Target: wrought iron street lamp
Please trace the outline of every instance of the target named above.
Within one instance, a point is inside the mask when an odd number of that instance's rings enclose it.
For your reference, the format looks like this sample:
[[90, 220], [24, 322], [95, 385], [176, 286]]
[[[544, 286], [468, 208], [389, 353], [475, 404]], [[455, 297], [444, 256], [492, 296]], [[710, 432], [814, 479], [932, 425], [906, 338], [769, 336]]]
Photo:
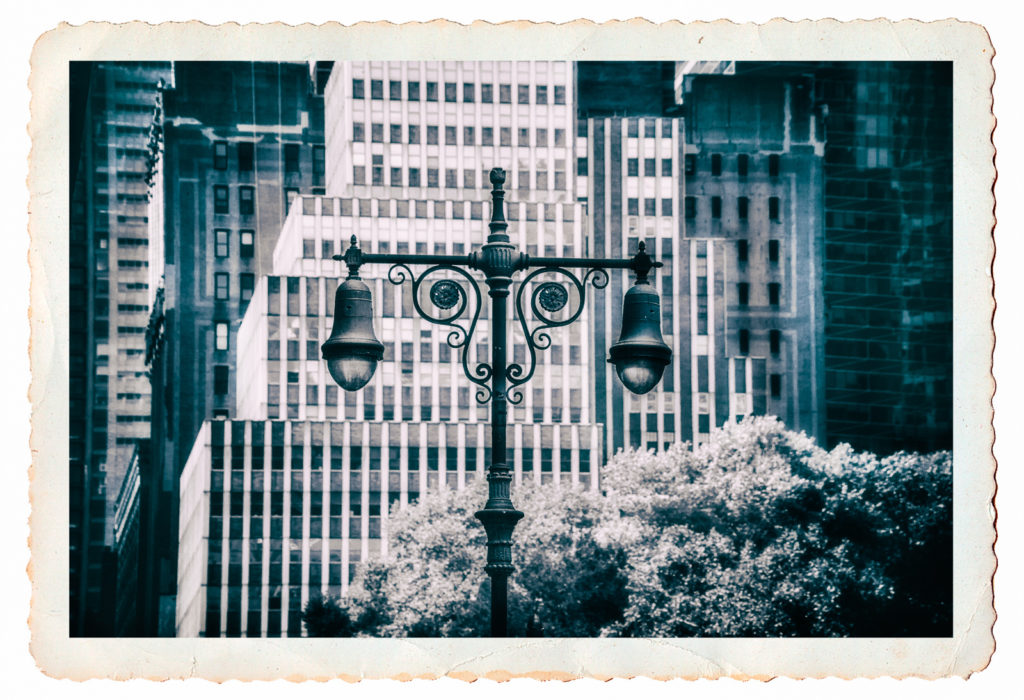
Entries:
[[[515, 250], [508, 235], [504, 211], [504, 170], [497, 168], [490, 171], [492, 212], [486, 244], [467, 255], [363, 254], [354, 235], [346, 253], [333, 257], [347, 264], [349, 275], [336, 291], [334, 330], [321, 349], [333, 379], [346, 391], [360, 390], [370, 379], [385, 350], [373, 333], [371, 292], [358, 275], [361, 265], [371, 263], [392, 264], [387, 277], [395, 286], [411, 282], [412, 302], [418, 314], [431, 323], [449, 327], [448, 346], [462, 350], [462, 366], [468, 379], [479, 386], [475, 397], [480, 404], [491, 402], [492, 462], [488, 467], [488, 501], [475, 515], [483, 523], [487, 536], [488, 556], [485, 570], [491, 579], [491, 636], [507, 637], [507, 584], [513, 568], [511, 556], [512, 532], [523, 515], [511, 502], [512, 469], [506, 460], [507, 406], [524, 400], [518, 387], [531, 379], [537, 366], [537, 351], [551, 347], [550, 329], [569, 325], [579, 318], [585, 305], [585, 284], [601, 289], [608, 284], [608, 269], [630, 269], [637, 278], [624, 297], [622, 330], [618, 341], [610, 348], [610, 360], [623, 384], [635, 394], [648, 393], [660, 380], [672, 354], [661, 337], [660, 298], [648, 279], [649, 272], [663, 264], [652, 260], [641, 240], [638, 252], [630, 259], [534, 257]], [[482, 307], [480, 289], [468, 269], [483, 273], [491, 301], [490, 327], [491, 363], [470, 364], [469, 347]], [[519, 285], [514, 302], [529, 354], [529, 367], [508, 362], [507, 339], [508, 301], [514, 273], [530, 269]], [[445, 278], [433, 282], [429, 290], [430, 303], [445, 315], [434, 315], [420, 304], [420, 291], [426, 277], [440, 272], [455, 273], [467, 281]], [[535, 278], [547, 272], [563, 276], [566, 282], [544, 281], [534, 286], [529, 300], [532, 316], [540, 322], [532, 329], [524, 308], [524, 293]], [[579, 306], [558, 316], [569, 303], [570, 289], [576, 289]], [[414, 275], [408, 265], [428, 265], [426, 270]], [[587, 269], [580, 278], [567, 268]]]

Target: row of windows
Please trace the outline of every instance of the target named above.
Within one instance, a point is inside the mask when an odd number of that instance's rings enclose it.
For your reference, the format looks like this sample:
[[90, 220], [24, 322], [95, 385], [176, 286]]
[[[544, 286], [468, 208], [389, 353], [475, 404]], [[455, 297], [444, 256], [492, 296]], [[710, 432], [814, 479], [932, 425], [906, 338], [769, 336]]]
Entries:
[[[737, 218], [741, 221], [749, 220], [750, 198], [746, 197], [738, 197], [736, 201], [736, 210]], [[701, 198], [696, 196], [686, 196], [684, 202], [686, 219], [695, 219], [698, 214], [698, 203]], [[772, 195], [768, 200], [768, 217], [770, 221], [777, 222], [780, 218], [780, 198]], [[710, 215], [712, 219], [722, 219], [723, 198], [717, 195], [709, 198], [710, 202]]]
[[[303, 239], [302, 259], [317, 259], [319, 252], [319, 259], [331, 260], [336, 250], [334, 241], [326, 239], [321, 240], [321, 248], [317, 250], [315, 239]], [[560, 254], [564, 257], [573, 257], [575, 253], [571, 245], [562, 245], [560, 253], [557, 246], [552, 244], [541, 245], [531, 244], [526, 247], [526, 253], [532, 257], [538, 257], [542, 252], [545, 257], [554, 257]], [[466, 244], [461, 242], [452, 242], [450, 253], [444, 242], [434, 242], [432, 249], [433, 255], [464, 255]], [[429, 250], [427, 242], [417, 241], [414, 249], [417, 254], [428, 254]], [[390, 245], [388, 241], [379, 241], [377, 252], [382, 253], [390, 252]], [[396, 247], [399, 253], [408, 253], [410, 249], [409, 243], [401, 240]], [[276, 315], [276, 311], [270, 311], [270, 315]]]
[[[226, 272], [216, 272], [214, 275], [214, 298], [218, 301], [226, 301], [230, 300], [230, 274]], [[239, 297], [241, 302], [244, 303], [251, 299], [255, 284], [255, 275], [252, 273], [241, 273], [239, 276]]]
[[[215, 256], [219, 258], [224, 258], [230, 256], [232, 235], [230, 230], [226, 229], [214, 229], [214, 240]], [[254, 254], [254, 231], [250, 230], [239, 230], [238, 244], [239, 254], [241, 258], [252, 258]]]
[[[768, 304], [772, 306], [778, 306], [780, 303], [780, 297], [781, 285], [778, 283], [767, 283]], [[745, 306], [749, 305], [750, 284], [746, 282], [741, 282], [737, 284], [737, 301], [740, 306]]]
[[[739, 177], [747, 177], [750, 172], [750, 156], [746, 154], [737, 154], [736, 159], [736, 172]], [[723, 154], [713, 153], [709, 159], [709, 171], [712, 176], [721, 176], [723, 171]], [[769, 177], [775, 178], [779, 176], [781, 159], [780, 155], [771, 153], [768, 157], [767, 168]], [[686, 154], [684, 165], [684, 171], [686, 175], [695, 175], [698, 170], [697, 164], [698, 160], [696, 154]]]
[[[780, 242], [777, 238], [769, 240], [767, 249], [769, 262], [776, 263], [779, 261], [780, 249]], [[737, 258], [738, 262], [745, 263], [749, 261], [749, 242], [745, 239], [737, 240]]]
[[[388, 169], [388, 179], [385, 183], [385, 168], [381, 165], [372, 165], [370, 183], [367, 182], [365, 166], [353, 166], [353, 180], [355, 185], [365, 185], [401, 187], [419, 187], [440, 188], [440, 170], [436, 168], [427, 168], [425, 182], [420, 168], [407, 168], [393, 167]], [[539, 169], [532, 177], [529, 170], [517, 170], [513, 179], [509, 173], [508, 189], [523, 190], [535, 189], [540, 190], [566, 190], [566, 173], [561, 169], [551, 172]], [[455, 169], [445, 169], [445, 187], [475, 189], [479, 185], [482, 189], [489, 186], [488, 171], [482, 171], [478, 182], [477, 171], [470, 169], [463, 169], [460, 183], [459, 171]]]
[[[443, 94], [445, 102], [483, 103], [490, 104], [495, 102], [495, 96], [499, 104], [512, 104], [513, 84], [498, 84], [495, 92], [495, 84], [466, 82], [461, 83], [443, 82]], [[404, 92], [402, 81], [390, 80], [388, 84], [387, 99], [394, 101], [401, 100], [439, 102], [439, 82], [431, 82], [407, 81]], [[515, 85], [516, 104], [548, 105], [550, 100], [554, 105], [566, 105], [566, 85], [534, 85], [532, 92], [529, 85]], [[383, 100], [385, 93], [383, 80], [370, 80], [370, 100]], [[354, 78], [352, 82], [352, 99], [366, 99], [365, 79]]]
[[[737, 336], [739, 355], [749, 355], [750, 341], [750, 329], [738, 329]], [[769, 342], [769, 350], [772, 355], [779, 355], [781, 346], [781, 331], [777, 329], [771, 329], [768, 334]]]
[[[654, 177], [658, 175], [658, 159], [654, 158], [645, 158], [643, 161], [643, 175], [646, 177]], [[627, 158], [627, 176], [639, 176], [640, 172], [640, 159], [636, 158]], [[666, 177], [671, 177], [673, 174], [673, 162], [671, 158], [663, 158], [661, 161], [660, 175]], [[586, 158], [579, 158], [582, 163], [578, 163], [578, 171], [583, 170], [582, 174], [586, 174]]]
[[[396, 489], [402, 487], [398, 472], [401, 455], [406, 455], [407, 472], [457, 471], [460, 453], [468, 472], [491, 462], [491, 447], [470, 444], [465, 446], [391, 446], [348, 446], [349, 462], [349, 480], [353, 515], [361, 515], [360, 500], [363, 467], [372, 472], [379, 472], [388, 464], [390, 473], [387, 488]], [[250, 487], [244, 490], [243, 459], [232, 459], [230, 485], [224, 477], [225, 459], [216, 453], [211, 461], [211, 517], [224, 516], [222, 493], [227, 485], [230, 489], [228, 515], [242, 516], [245, 490], [250, 493], [250, 515], [264, 515], [262, 493], [269, 493], [271, 516], [284, 515], [284, 492], [288, 486], [284, 478], [284, 448], [278, 445], [266, 452], [254, 445]], [[342, 467], [342, 451], [347, 448], [337, 446], [332, 449], [329, 464], [325, 463], [322, 448], [314, 446], [310, 456], [310, 513], [321, 516], [324, 491], [330, 491], [331, 504], [329, 510], [331, 516], [342, 515], [342, 490], [346, 484]], [[537, 465], [542, 472], [553, 472], [554, 448], [527, 445], [518, 448], [508, 447], [510, 461], [518, 455], [524, 472], [532, 472]], [[578, 454], [580, 472], [589, 473], [591, 466], [591, 450], [587, 448], [573, 449], [564, 443], [559, 451], [559, 471], [570, 473], [573, 453]], [[305, 490], [302, 468], [293, 468], [291, 475], [291, 515], [303, 515]], [[384, 486], [378, 474], [372, 474], [369, 516], [380, 515], [373, 502], [382, 498], [378, 487]], [[302, 464], [304, 447], [293, 447], [292, 464]], [[270, 454], [272, 475], [269, 480], [264, 478], [264, 454]], [[409, 474], [408, 491], [419, 491], [419, 476]], [[666, 414], [666, 425], [674, 422], [673, 414]], [[330, 468], [330, 474], [322, 474], [325, 466]]]
[[[236, 143], [237, 171], [242, 172], [252, 172], [255, 168], [255, 142], [244, 141]], [[300, 151], [301, 145], [297, 143], [285, 143], [283, 147], [283, 164], [285, 173], [300, 173]], [[213, 143], [213, 165], [215, 170], [227, 170], [229, 163], [229, 143], [224, 141], [218, 141]], [[312, 171], [314, 176], [325, 174], [325, 145], [312, 145], [311, 150]]]
[[[387, 130], [388, 142], [395, 144], [406, 143], [416, 145], [421, 144], [425, 134], [425, 144], [430, 145], [441, 145], [439, 141], [442, 132], [444, 136], [443, 145], [488, 146], [513, 146], [513, 132], [511, 127], [498, 127], [498, 143], [495, 143], [495, 129], [491, 127], [479, 127], [479, 144], [477, 139], [478, 131], [476, 126], [464, 126], [460, 132], [457, 126], [445, 126], [443, 132], [436, 125], [428, 125], [424, 128], [419, 125], [411, 124], [404, 128], [401, 124], [391, 124]], [[547, 128], [518, 128], [516, 134], [515, 145], [526, 147], [530, 146], [543, 147], [562, 147], [566, 145], [566, 133], [564, 129], [558, 128], [549, 131]], [[370, 137], [371, 143], [385, 143], [385, 124], [371, 123]], [[360, 122], [353, 122], [353, 142], [366, 142], [365, 125]]]

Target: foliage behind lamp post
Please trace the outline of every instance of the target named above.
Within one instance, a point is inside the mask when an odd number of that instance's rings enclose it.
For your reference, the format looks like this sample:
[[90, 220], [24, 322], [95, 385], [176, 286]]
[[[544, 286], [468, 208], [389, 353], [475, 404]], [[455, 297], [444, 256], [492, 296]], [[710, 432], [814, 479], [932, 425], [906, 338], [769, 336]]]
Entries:
[[[646, 253], [643, 241], [632, 259], [536, 258], [515, 250], [508, 235], [504, 212], [504, 170], [497, 168], [490, 171], [492, 212], [486, 244], [467, 255], [370, 254], [362, 253], [354, 235], [344, 256], [334, 256], [348, 265], [349, 277], [336, 291], [336, 320], [330, 337], [321, 348], [334, 381], [349, 392], [366, 386], [383, 354], [383, 347], [373, 333], [370, 291], [358, 276], [360, 266], [367, 263], [392, 264], [387, 278], [395, 285], [411, 282], [413, 304], [420, 316], [429, 322], [450, 328], [446, 343], [454, 349], [461, 349], [463, 369], [468, 379], [479, 386], [475, 394], [479, 403], [491, 402], [492, 462], [488, 467], [488, 498], [484, 508], [475, 513], [487, 532], [488, 559], [485, 569], [491, 580], [491, 636], [507, 637], [507, 581], [514, 568], [511, 559], [512, 532], [523, 515], [511, 502], [511, 468], [506, 459], [507, 406], [524, 400], [518, 387], [531, 379], [536, 367], [536, 352], [552, 345], [548, 329], [569, 325], [579, 318], [584, 307], [586, 283], [602, 289], [608, 283], [607, 269], [631, 269], [637, 280], [624, 299], [622, 334], [612, 347], [609, 358], [626, 387], [635, 393], [648, 393], [660, 380], [672, 352], [662, 339], [660, 329], [660, 299], [647, 278], [652, 269], [662, 266]], [[482, 308], [480, 288], [467, 270], [483, 272], [491, 301], [490, 326], [491, 362], [470, 365], [468, 349]], [[508, 302], [514, 273], [531, 270], [519, 284], [514, 302], [530, 356], [529, 368], [508, 361], [507, 336]], [[522, 301], [529, 282], [547, 272], [565, 277], [565, 282], [546, 281], [534, 286], [529, 305], [538, 324], [530, 329]], [[440, 313], [421, 307], [419, 293], [425, 278], [438, 272], [455, 273], [456, 279], [443, 278], [431, 283], [429, 301]], [[569, 309], [568, 284], [578, 292], [578, 306]], [[416, 276], [408, 265], [430, 266]], [[565, 268], [586, 268], [582, 279]]]

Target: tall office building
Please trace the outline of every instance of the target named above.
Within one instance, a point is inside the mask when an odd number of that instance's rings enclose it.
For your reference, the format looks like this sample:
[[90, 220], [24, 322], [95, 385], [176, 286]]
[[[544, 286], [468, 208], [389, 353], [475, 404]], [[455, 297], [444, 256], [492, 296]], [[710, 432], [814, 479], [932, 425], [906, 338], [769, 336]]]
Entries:
[[165, 94], [164, 149], [158, 178], [162, 184], [163, 237], [157, 251], [161, 285], [154, 299], [147, 348], [153, 387], [152, 468], [144, 471], [142, 490], [142, 537], [152, 548], [144, 554], [141, 616], [148, 635], [174, 635], [177, 541], [165, 533], [177, 532], [178, 480], [191, 446], [205, 419], [228, 416], [235, 399], [234, 371], [224, 377], [218, 367], [234, 368], [233, 341], [258, 278], [271, 270], [272, 251], [285, 218], [288, 202], [300, 193], [312, 193], [324, 187], [323, 101], [315, 75], [306, 64], [239, 62], [193, 63], [179, 62], [174, 65], [174, 84]]
[[[822, 374], [818, 359], [823, 329], [819, 279], [822, 136], [817, 128], [807, 77], [784, 71], [751, 79], [736, 76], [733, 63], [580, 63], [577, 67], [580, 90], [577, 153], [579, 174], [584, 175], [594, 253], [605, 256], [628, 256], [642, 238], [664, 267], [657, 274], [663, 303], [662, 332], [674, 355], [661, 384], [645, 397], [627, 393], [607, 366], [597, 366], [595, 419], [606, 426], [608, 456], [626, 446], [658, 448], [679, 440], [706, 441], [712, 428], [750, 414], [776, 414], [790, 427], [821, 438]], [[630, 282], [623, 274], [612, 279], [607, 296], [596, 298], [593, 339], [597, 355], [603, 356], [614, 339], [610, 334], [621, 325], [619, 300]], [[630, 89], [629, 74], [647, 75], [638, 89]]]
[[[182, 478], [178, 635], [301, 635], [300, 613], [311, 591], [344, 592], [357, 564], [384, 551], [389, 505], [404, 505], [430, 489], [459, 488], [483, 474], [489, 459], [489, 407], [476, 404], [475, 387], [464, 375], [459, 352], [444, 344], [450, 329], [429, 324], [414, 311], [410, 282], [398, 287], [386, 280], [387, 268], [364, 267], [360, 274], [373, 289], [377, 331], [387, 350], [371, 384], [359, 393], [342, 393], [327, 374], [318, 349], [333, 324], [333, 293], [345, 267], [329, 257], [343, 251], [354, 234], [366, 251], [464, 254], [485, 239], [489, 168], [502, 165], [510, 174], [508, 212], [513, 240], [533, 255], [582, 255], [585, 251], [585, 220], [570, 188], [571, 74], [569, 64], [456, 63], [398, 64], [336, 64], [326, 92], [328, 197], [301, 197], [293, 203], [273, 256], [274, 273], [258, 283], [234, 346], [240, 378], [234, 422], [209, 422], [198, 437]], [[511, 411], [510, 454], [516, 480], [567, 481], [597, 488], [596, 461], [602, 450], [600, 428], [591, 423], [589, 391], [592, 368], [585, 310], [580, 323], [554, 332], [552, 348], [538, 355], [537, 373]], [[489, 360], [486, 287], [480, 317], [467, 355], [470, 366]], [[515, 334], [513, 361], [527, 363], [526, 347]], [[418, 301], [428, 307], [426, 284]], [[471, 314], [478, 304], [470, 294]]]
[[929, 451], [953, 448], [952, 351], [953, 237], [952, 62], [866, 62], [828, 64], [815, 72], [816, 100], [827, 108], [823, 207], [825, 216], [823, 274], [826, 332], [824, 351], [826, 432], [829, 444], [848, 441], [858, 448], [884, 453], [905, 450]]
[[109, 592], [113, 590], [115, 501], [137, 442], [149, 436], [150, 393], [144, 364], [144, 337], [149, 311], [148, 262], [153, 167], [159, 144], [160, 85], [169, 78], [170, 64], [164, 62], [132, 63], [71, 63], [71, 208], [69, 220], [70, 324], [69, 426], [70, 472], [69, 630], [74, 637], [113, 634]]

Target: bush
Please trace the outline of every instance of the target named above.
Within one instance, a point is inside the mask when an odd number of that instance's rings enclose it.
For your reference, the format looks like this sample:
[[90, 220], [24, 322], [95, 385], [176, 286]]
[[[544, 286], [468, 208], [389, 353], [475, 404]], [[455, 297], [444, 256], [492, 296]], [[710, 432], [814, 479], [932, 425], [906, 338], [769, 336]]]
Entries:
[[[676, 637], [683, 636], [939, 636], [951, 634], [952, 570], [951, 459], [948, 452], [925, 456], [901, 453], [882, 459], [841, 446], [826, 452], [804, 435], [789, 431], [775, 418], [758, 417], [715, 430], [709, 443], [694, 448], [681, 443], [659, 454], [632, 450], [618, 454], [602, 472], [603, 495], [563, 486], [523, 484], [515, 489], [514, 500], [527, 515], [516, 529], [513, 559], [517, 569], [509, 583], [509, 627], [511, 635]], [[343, 633], [379, 636], [477, 636], [489, 629], [489, 581], [484, 573], [486, 535], [472, 514], [486, 499], [486, 484], [480, 481], [465, 490], [424, 495], [418, 504], [390, 515], [388, 558], [364, 565], [345, 600], [335, 603]]]

